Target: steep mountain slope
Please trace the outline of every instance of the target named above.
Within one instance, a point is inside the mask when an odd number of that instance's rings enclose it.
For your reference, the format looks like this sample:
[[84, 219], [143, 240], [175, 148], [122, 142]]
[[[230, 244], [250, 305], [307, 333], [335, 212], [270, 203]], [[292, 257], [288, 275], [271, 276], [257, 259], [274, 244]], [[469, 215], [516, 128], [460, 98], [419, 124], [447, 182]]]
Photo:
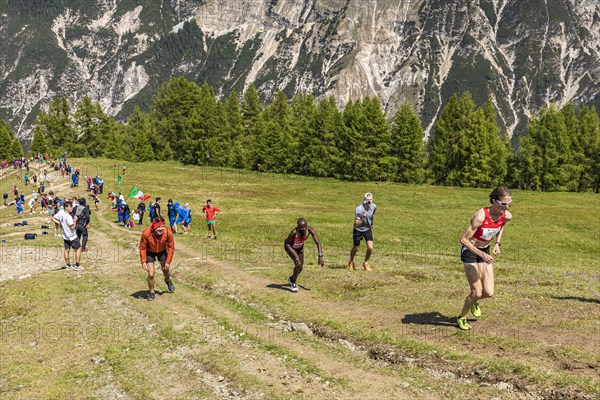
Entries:
[[66, 96], [73, 105], [86, 94], [99, 102], [109, 114], [124, 118], [136, 104], [147, 108], [155, 89], [173, 76], [182, 75], [197, 82], [208, 81], [223, 96], [233, 90], [241, 91], [253, 81], [267, 101], [282, 89], [288, 96], [305, 91], [318, 96], [334, 96], [342, 106], [350, 98], [378, 95], [390, 115], [405, 101], [417, 107], [428, 133], [446, 100], [454, 93], [469, 89], [478, 103], [491, 95], [499, 109], [501, 123], [512, 134], [521, 134], [530, 115], [551, 102], [562, 105], [569, 101], [600, 105], [600, 4], [594, 0], [474, 0], [470, 2], [431, 0], [149, 0], [142, 4], [131, 0], [7, 0], [2, 2], [0, 32], [0, 117], [7, 118], [21, 135], [28, 135], [36, 115], [56, 96]]

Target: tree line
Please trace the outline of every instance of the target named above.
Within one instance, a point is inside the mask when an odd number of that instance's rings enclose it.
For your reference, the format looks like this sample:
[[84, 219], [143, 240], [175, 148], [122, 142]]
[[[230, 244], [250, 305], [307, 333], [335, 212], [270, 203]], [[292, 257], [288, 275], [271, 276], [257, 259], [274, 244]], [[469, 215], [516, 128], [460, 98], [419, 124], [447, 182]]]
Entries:
[[420, 184], [425, 183], [466, 187], [489, 187], [502, 183], [515, 188], [546, 191], [598, 191], [600, 184], [600, 127], [598, 115], [592, 107], [576, 107], [570, 103], [559, 109], [551, 105], [532, 117], [527, 132], [513, 149], [508, 134], [498, 126], [496, 109], [491, 99], [478, 107], [468, 92], [453, 96], [443, 109], [428, 140], [424, 140], [424, 131], [417, 115], [410, 106], [403, 104], [391, 119], [387, 118], [378, 99], [371, 97], [350, 101], [341, 110], [332, 96], [317, 102], [312, 95], [298, 94], [289, 99], [282, 91], [268, 104], [262, 103], [254, 84], [239, 96], [235, 91], [219, 101], [212, 87], [205, 83], [201, 87], [180, 76], [164, 84], [157, 92], [148, 113], [136, 108], [123, 124], [106, 115], [99, 104], [86, 97], [72, 111], [64, 97], [52, 100], [47, 112], [41, 112], [36, 121], [31, 151], [46, 153], [48, 148], [58, 152], [68, 151], [72, 157], [103, 157], [141, 162], [152, 160], [175, 160], [188, 164], [228, 167], [359, 181], [378, 180]]

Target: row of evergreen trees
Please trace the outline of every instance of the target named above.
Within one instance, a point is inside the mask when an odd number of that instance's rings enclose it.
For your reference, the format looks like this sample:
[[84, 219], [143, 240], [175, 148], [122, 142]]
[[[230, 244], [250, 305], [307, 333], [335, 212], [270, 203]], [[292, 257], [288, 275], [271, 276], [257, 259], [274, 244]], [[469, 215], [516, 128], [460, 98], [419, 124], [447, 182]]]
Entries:
[[220, 101], [207, 83], [201, 87], [179, 76], [163, 85], [156, 94], [150, 111], [145, 113], [136, 108], [125, 123], [120, 123], [105, 114], [99, 104], [85, 97], [72, 112], [65, 98], [56, 98], [37, 119], [31, 151], [46, 152], [46, 147], [75, 156], [104, 157], [142, 162], [150, 160], [176, 160], [189, 164], [219, 166], [353, 180], [384, 180], [411, 183], [425, 183], [471, 187], [489, 187], [501, 183], [532, 190], [598, 190], [600, 183], [600, 125], [594, 108], [575, 108], [571, 103], [560, 109], [549, 107], [531, 119], [528, 131], [513, 152], [507, 133], [499, 131], [496, 110], [491, 100], [477, 108], [468, 92], [453, 96], [443, 110], [428, 141], [423, 140], [424, 132], [418, 117], [409, 105], [402, 106], [390, 121], [386, 118], [378, 99], [369, 97], [349, 102], [341, 111], [332, 97], [316, 102], [311, 95], [300, 94], [288, 99], [281, 91], [269, 105], [261, 102], [256, 88], [252, 84], [240, 97], [235, 92]]
[[10, 160], [19, 158], [23, 157], [24, 153], [23, 149], [19, 141], [15, 135], [13, 130], [9, 123], [5, 121], [0, 119], [0, 163], [4, 160]]

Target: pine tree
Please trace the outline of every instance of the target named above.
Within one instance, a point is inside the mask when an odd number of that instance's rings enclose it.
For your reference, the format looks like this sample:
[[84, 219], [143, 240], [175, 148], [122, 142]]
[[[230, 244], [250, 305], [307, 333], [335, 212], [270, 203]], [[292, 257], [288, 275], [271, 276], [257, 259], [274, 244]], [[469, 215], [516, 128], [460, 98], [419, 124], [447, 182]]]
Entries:
[[297, 143], [292, 133], [293, 127], [292, 123], [293, 117], [292, 110], [284, 93], [280, 91], [276, 96], [273, 101], [264, 111], [262, 115], [264, 119], [265, 127], [257, 137], [257, 151], [261, 153], [262, 165], [265, 170], [280, 173], [286, 173], [291, 171], [297, 155]]
[[182, 77], [176, 77], [161, 86], [156, 95], [153, 102], [151, 115], [159, 135], [163, 136], [165, 140], [170, 146], [175, 155], [176, 159], [188, 162], [193, 162], [195, 155], [194, 142], [192, 138], [192, 122], [197, 116], [197, 109], [201, 99], [202, 93], [200, 88], [194, 83], [189, 81]]
[[578, 191], [586, 190], [589, 185], [598, 194], [600, 187], [600, 124], [597, 112], [593, 107], [583, 107], [580, 111], [580, 120], [578, 136], [578, 141], [583, 154], [582, 159], [582, 163], [584, 166], [578, 179]]
[[103, 155], [107, 140], [108, 132], [111, 125], [111, 118], [105, 114], [98, 102], [92, 102], [88, 96], [85, 96], [77, 106], [73, 116], [78, 133], [77, 144], [72, 150], [72, 156], [83, 156], [98, 157]]
[[336, 177], [349, 180], [361, 180], [361, 173], [355, 166], [356, 152], [359, 147], [359, 138], [361, 137], [360, 124], [360, 120], [362, 117], [362, 111], [360, 107], [360, 102], [349, 99], [344, 108], [342, 114], [344, 128], [336, 139], [336, 145], [340, 151], [340, 156], [338, 164], [336, 167]]
[[567, 130], [563, 114], [553, 106], [541, 110], [539, 114], [530, 120], [527, 135], [521, 138], [520, 148], [519, 152], [522, 164], [522, 185], [527, 189], [547, 191], [565, 190], [569, 179], [568, 161], [571, 156], [571, 144], [567, 134]]
[[458, 96], [454, 94], [444, 108], [435, 124], [435, 129], [428, 142], [429, 163], [433, 179], [435, 184], [459, 185], [459, 181], [455, 177], [458, 171], [464, 169], [464, 161], [469, 156], [468, 135], [469, 120], [464, 108], [464, 102], [459, 102]]
[[244, 125], [240, 102], [237, 93], [232, 91], [226, 99], [223, 105], [223, 111], [225, 119], [225, 136], [229, 137], [229, 142], [226, 144], [220, 144], [227, 147], [227, 157], [226, 166], [241, 168], [245, 165], [243, 151], [238, 140], [244, 132]]
[[13, 132], [12, 128], [9, 123], [4, 120], [0, 119], [0, 143], [3, 143], [0, 147], [0, 161], [7, 160], [12, 160], [13, 156], [12, 146], [11, 145], [13, 141]]
[[399, 182], [410, 183], [423, 183], [426, 176], [425, 166], [426, 158], [423, 139], [424, 132], [418, 117], [409, 105], [404, 103], [396, 113], [392, 122], [391, 129], [391, 156], [396, 158], [397, 168], [395, 180]]
[[135, 140], [135, 145], [133, 153], [133, 161], [140, 162], [151, 161], [155, 159], [154, 151], [148, 137], [148, 133], [145, 131], [139, 131]]
[[45, 136], [47, 146], [58, 153], [62, 153], [69, 150], [77, 143], [77, 132], [74, 127], [74, 123], [71, 114], [71, 110], [66, 99], [61, 96], [52, 100], [49, 106], [48, 112], [41, 112], [36, 123], [40, 128]]
[[563, 115], [566, 131], [566, 139], [570, 144], [569, 148], [565, 150], [561, 160], [561, 171], [566, 189], [570, 191], [578, 191], [581, 184], [580, 179], [586, 167], [586, 161], [582, 145], [579, 135], [580, 129], [580, 121], [576, 114], [576, 109], [571, 101], [560, 109], [560, 113]]
[[14, 137], [11, 143], [10, 148], [11, 148], [10, 153], [10, 157], [8, 158], [20, 158], [24, 156], [24, 152], [21, 144], [18, 138]]
[[241, 153], [237, 158], [243, 160], [244, 164], [244, 168], [251, 169], [257, 169], [262, 160], [261, 159], [262, 155], [257, 152], [257, 139], [264, 128], [263, 118], [261, 118], [263, 106], [260, 101], [257, 90], [254, 84], [250, 84], [246, 91], [243, 94], [243, 99], [241, 107], [243, 124], [244, 127], [242, 136], [238, 137], [236, 141], [236, 153]]
[[296, 130], [299, 141], [298, 169], [299, 173], [310, 176], [331, 177], [336, 175], [336, 167], [340, 161], [339, 150], [336, 144], [336, 137], [339, 130], [343, 128], [343, 120], [341, 114], [333, 97], [326, 98], [315, 105], [314, 97], [309, 95], [295, 96], [294, 103], [294, 109]]
[[362, 143], [367, 145], [365, 153], [373, 168], [369, 173], [367, 168], [365, 178], [369, 180], [390, 180], [394, 179], [397, 169], [396, 157], [391, 156], [391, 139], [390, 126], [386, 118], [379, 99], [375, 97], [366, 97], [362, 102], [362, 106], [364, 119], [363, 138]]
[[[497, 122], [497, 110], [489, 96], [487, 100], [481, 108], [483, 112], [485, 120], [485, 133], [484, 140], [489, 143], [489, 158], [487, 163], [485, 173], [487, 176], [482, 183], [479, 184], [478, 187], [492, 187], [500, 185], [505, 185], [508, 172], [508, 160], [512, 151], [510, 147], [509, 138], [506, 133], [500, 134], [500, 128]], [[483, 154], [484, 158], [487, 155]]]
[[36, 125], [34, 129], [33, 135], [33, 139], [31, 144], [30, 151], [31, 154], [44, 154], [49, 152], [46, 143], [45, 139], [40, 127]]

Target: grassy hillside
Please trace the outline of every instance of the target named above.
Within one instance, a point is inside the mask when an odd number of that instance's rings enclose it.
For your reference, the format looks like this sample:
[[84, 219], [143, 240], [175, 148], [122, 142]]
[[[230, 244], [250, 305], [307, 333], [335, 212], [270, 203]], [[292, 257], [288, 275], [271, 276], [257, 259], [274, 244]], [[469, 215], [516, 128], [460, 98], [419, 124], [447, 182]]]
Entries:
[[[459, 332], [452, 322], [469, 290], [459, 257], [459, 238], [476, 209], [486, 205], [488, 191], [424, 186], [360, 183], [158, 163], [128, 164], [120, 190], [126, 195], [135, 183], [143, 192], [162, 197], [165, 215], [167, 198], [190, 203], [194, 217], [191, 235], [177, 236], [174, 268], [176, 293], [159, 295], [154, 303], [145, 301], [146, 285], [136, 251], [141, 227], [129, 231], [113, 222], [117, 219], [104, 198], [101, 211], [93, 214], [89, 253], [83, 258], [84, 271], [56, 271], [62, 264], [62, 239], [47, 235], [33, 242], [22, 241], [22, 233], [44, 223], [39, 214], [24, 217], [32, 223], [27, 227], [15, 227], [14, 207], [0, 209], [2, 245], [0, 295], [1, 317], [0, 392], [11, 398], [175, 398], [380, 398], [514, 397], [529, 394], [548, 397], [595, 398], [600, 391], [598, 346], [600, 334], [600, 197], [592, 194], [513, 192], [513, 219], [507, 227], [496, 266], [496, 297], [482, 302], [483, 315], [470, 333]], [[353, 212], [365, 191], [373, 192], [376, 204], [374, 272], [348, 271], [345, 267], [350, 249]], [[300, 293], [289, 293], [286, 282], [293, 265], [283, 250], [283, 240], [299, 217], [305, 217], [318, 234], [324, 246], [326, 268], [317, 267], [314, 243], [306, 244], [306, 267], [299, 279]], [[113, 160], [72, 160], [84, 175], [103, 175], [108, 189], [118, 191]], [[207, 197], [224, 212], [217, 217], [218, 241], [208, 241], [200, 210]], [[68, 181], [52, 176], [52, 186], [62, 196], [84, 192], [68, 188]], [[290, 330], [290, 322], [304, 322], [313, 330], [313, 336]], [[1, 179], [0, 192], [9, 192], [15, 182], [13, 174]], [[32, 276], [10, 280], [22, 270]], [[158, 272], [157, 289], [167, 290]]]

